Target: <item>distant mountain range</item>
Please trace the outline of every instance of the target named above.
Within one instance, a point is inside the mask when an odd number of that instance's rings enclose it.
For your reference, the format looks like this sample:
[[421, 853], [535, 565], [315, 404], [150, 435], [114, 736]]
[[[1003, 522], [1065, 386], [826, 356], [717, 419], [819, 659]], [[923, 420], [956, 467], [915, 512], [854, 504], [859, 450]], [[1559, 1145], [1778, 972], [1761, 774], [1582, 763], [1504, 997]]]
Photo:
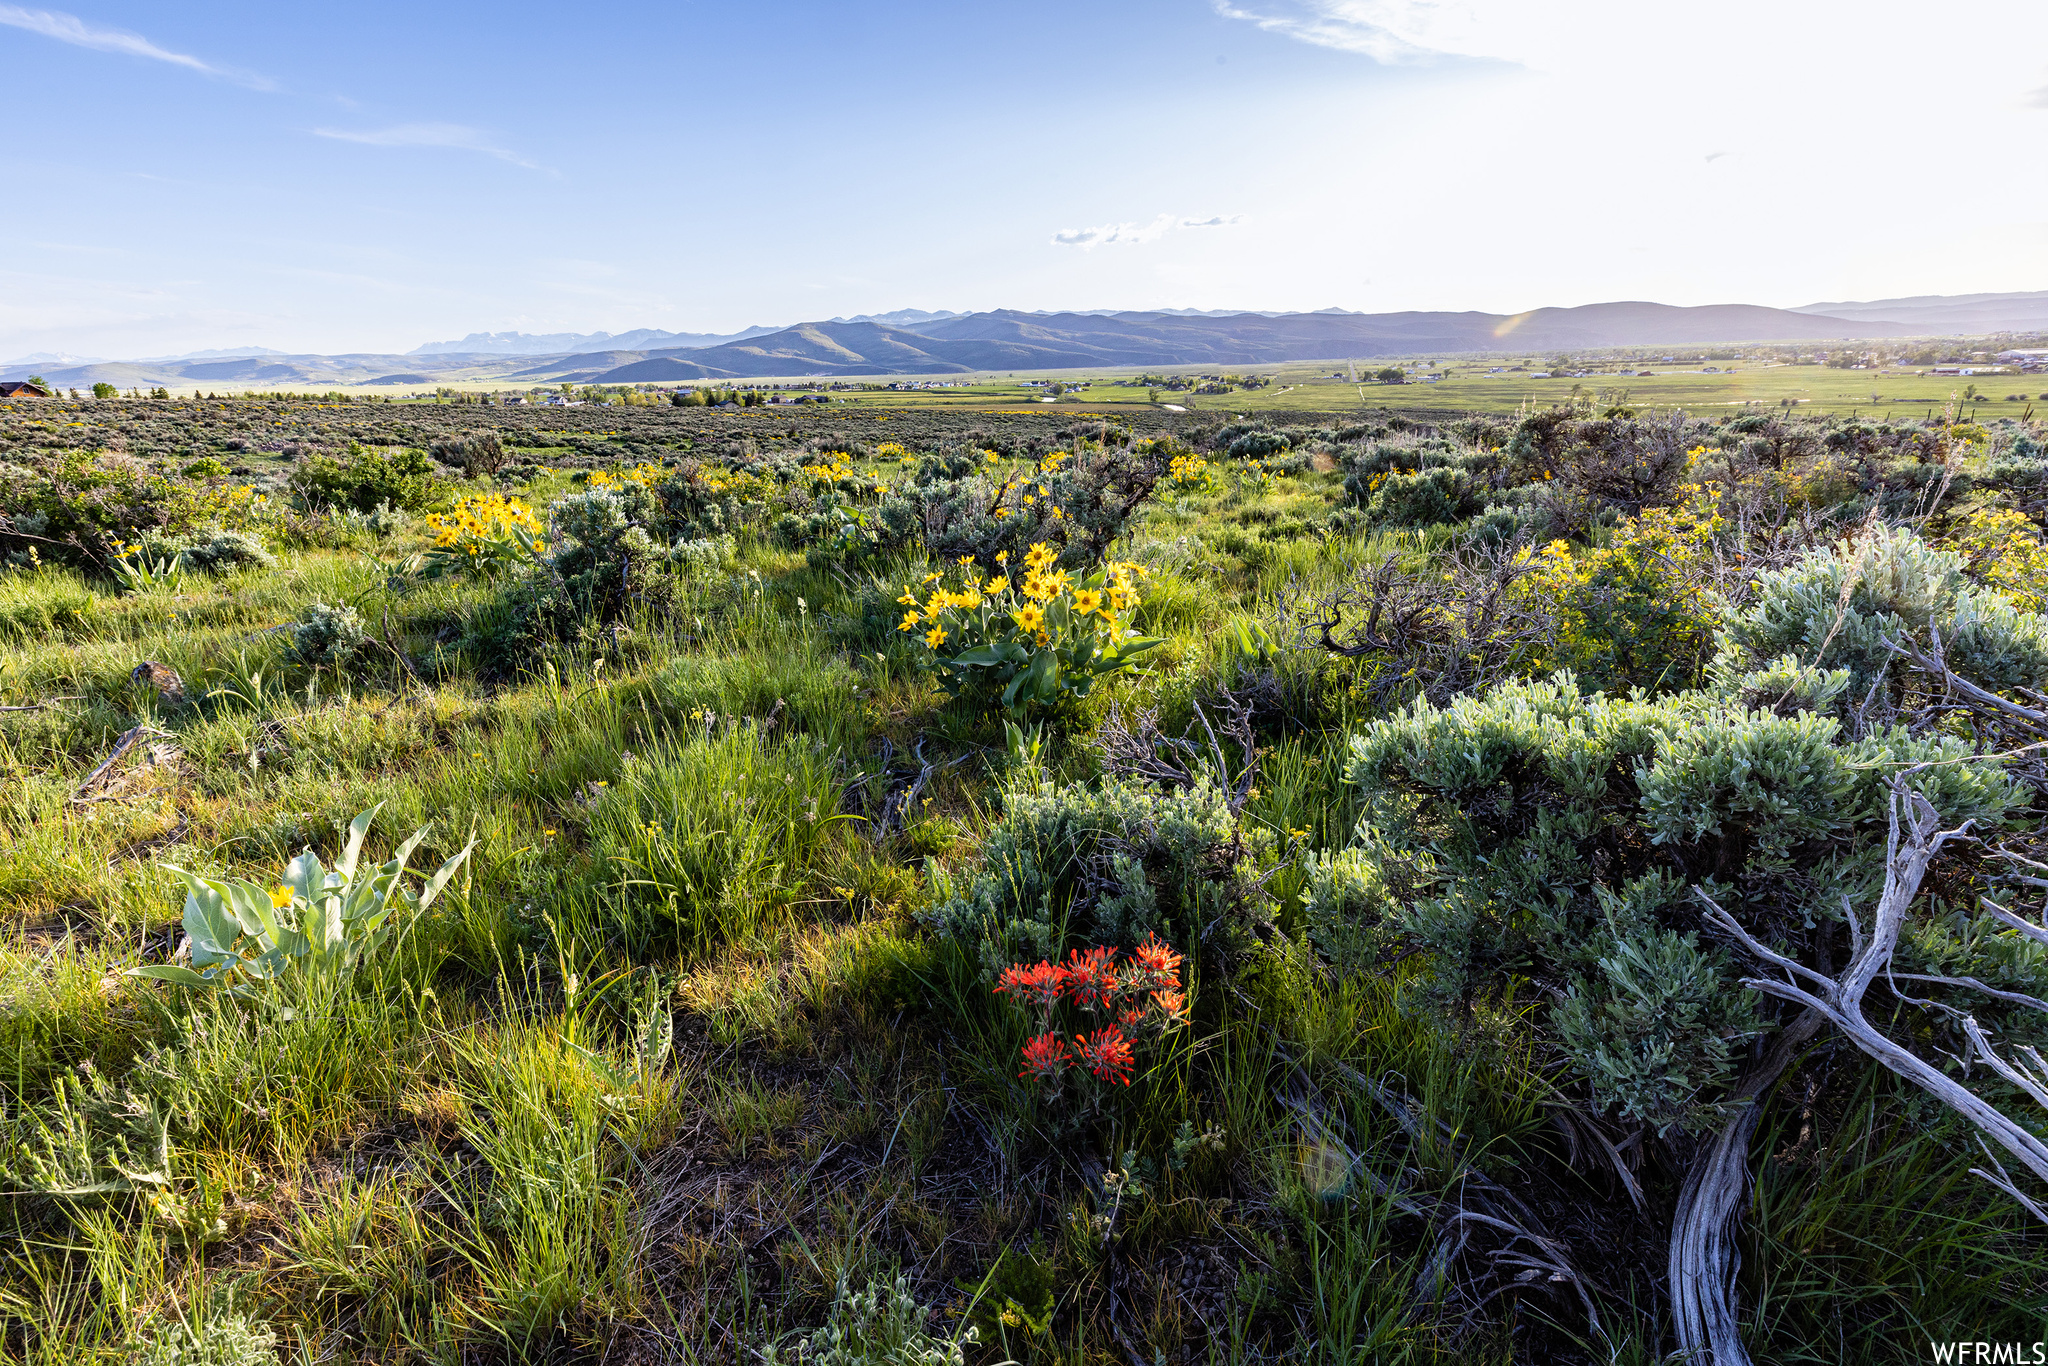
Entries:
[[0, 368], [0, 379], [21, 379], [36, 371], [58, 386], [284, 389], [375, 385], [606, 383], [963, 373], [1119, 367], [1231, 366], [1404, 355], [1533, 352], [2048, 331], [2048, 291], [1816, 304], [1788, 310], [1746, 305], [1678, 307], [1646, 302], [1614, 302], [1505, 315], [1472, 311], [1365, 314], [1333, 308], [1310, 312], [1184, 310], [956, 313], [915, 309], [723, 334], [660, 332], [569, 334], [474, 333], [458, 342], [430, 343], [407, 353], [287, 354], [255, 346], [117, 363], [43, 353]]
[[576, 334], [473, 333], [458, 341], [426, 343], [405, 354], [410, 356], [469, 355], [554, 355], [663, 347], [708, 347], [778, 330], [770, 326], [753, 326], [731, 334], [688, 333], [641, 329], [619, 334], [606, 333]]
[[2048, 291], [2024, 293], [2003, 293], [1950, 296], [1918, 296], [1862, 302], [1813, 303], [1791, 311], [1851, 320], [1880, 319], [1908, 324], [1920, 332], [1933, 335], [1978, 335], [2000, 332], [2034, 331], [2048, 328]]

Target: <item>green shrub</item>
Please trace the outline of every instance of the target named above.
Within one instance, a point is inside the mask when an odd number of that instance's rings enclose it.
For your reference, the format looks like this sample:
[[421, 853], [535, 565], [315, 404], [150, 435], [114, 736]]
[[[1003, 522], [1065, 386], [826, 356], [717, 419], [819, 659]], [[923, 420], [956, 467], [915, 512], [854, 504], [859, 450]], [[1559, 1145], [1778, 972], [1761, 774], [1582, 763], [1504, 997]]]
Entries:
[[[1375, 859], [1407, 862], [1407, 875], [1432, 882], [1428, 895], [1394, 904], [1388, 932], [1426, 954], [1424, 993], [1449, 1020], [1526, 977], [1553, 984], [1558, 995], [1536, 1017], [1599, 1108], [1665, 1128], [1710, 1122], [1748, 1041], [1770, 1027], [1773, 1011], [1737, 983], [1745, 971], [1703, 935], [1699, 889], [1806, 960], [1842, 962], [1847, 950], [1843, 903], [1867, 904], [1882, 873], [1887, 828], [1886, 779], [1897, 763], [1948, 760], [1969, 751], [1960, 741], [1887, 734], [1851, 741], [1832, 716], [1759, 712], [1713, 694], [1683, 693], [1654, 701], [1582, 694], [1568, 674], [1550, 682], [1511, 685], [1374, 723], [1354, 738], [1352, 776], [1366, 796]], [[2016, 796], [1994, 767], [1947, 763], [1921, 770], [1915, 781], [1948, 822], [2000, 819]]]
[[337, 606], [316, 601], [304, 608], [289, 630], [293, 657], [300, 663], [313, 668], [326, 667], [346, 669], [368, 645], [369, 637], [358, 609], [347, 604]]
[[1061, 549], [1061, 562], [1079, 566], [1100, 559], [1164, 475], [1177, 448], [1165, 441], [1118, 447], [1078, 441], [1076, 451], [1055, 450], [1042, 456], [1030, 468], [1005, 470], [990, 453], [961, 449], [921, 458], [909, 481], [886, 492], [876, 512], [883, 548], [919, 544], [934, 558], [951, 562], [965, 554], [987, 566], [1003, 554], [1019, 560], [1030, 545], [1046, 541]]
[[461, 467], [469, 478], [487, 477], [498, 473], [505, 464], [508, 453], [498, 432], [488, 429], [481, 429], [432, 442], [428, 451], [433, 460]]
[[445, 485], [425, 452], [407, 447], [394, 452], [352, 445], [343, 459], [315, 454], [291, 475], [288, 486], [307, 506], [319, 510], [345, 508], [368, 514], [383, 506], [414, 514], [425, 511], [445, 495]]
[[1881, 679], [1895, 696], [1911, 672], [1885, 643], [1896, 638], [1927, 649], [1938, 632], [1950, 666], [1979, 685], [1996, 689], [2042, 686], [2048, 679], [2048, 619], [2020, 611], [1993, 589], [1973, 584], [1964, 574], [1961, 554], [1929, 546], [1910, 531], [1877, 525], [1859, 541], [1843, 541], [1830, 553], [1812, 555], [1790, 568], [1761, 573], [1752, 600], [1725, 613], [1714, 669], [1726, 680], [1789, 656], [1824, 670], [1847, 669], [1849, 702], [1860, 705]]
[[799, 1341], [792, 1352], [771, 1344], [759, 1353], [766, 1366], [964, 1366], [963, 1345], [978, 1342], [978, 1331], [970, 1326], [951, 1339], [934, 1338], [925, 1328], [931, 1312], [910, 1295], [907, 1279], [899, 1276], [893, 1284], [878, 1279], [870, 1281], [865, 1292], [851, 1292], [843, 1281], [838, 1285], [826, 1323]]
[[276, 1366], [277, 1335], [260, 1320], [228, 1306], [210, 1304], [190, 1322], [176, 1314], [159, 1315], [147, 1335], [132, 1346], [126, 1366]]
[[117, 543], [133, 543], [152, 533], [179, 535], [208, 519], [212, 510], [198, 485], [168, 478], [132, 457], [79, 450], [11, 453], [12, 463], [0, 463], [0, 547], [84, 566], [105, 566], [114, 556]]
[[1147, 933], [1157, 932], [1183, 944], [1208, 938], [1213, 930], [1235, 931], [1262, 920], [1267, 910], [1254, 879], [1274, 848], [1268, 833], [1241, 825], [1222, 791], [1206, 781], [1188, 789], [1163, 793], [1108, 779], [1098, 786], [1032, 781], [1006, 791], [1003, 815], [982, 841], [979, 865], [959, 881], [936, 884], [929, 920], [939, 933], [973, 950], [990, 973], [1024, 959], [1057, 959], [1070, 944], [1133, 946]]
[[1369, 477], [1370, 494], [1364, 506], [1368, 524], [1374, 527], [1418, 527], [1463, 521], [1481, 509], [1481, 491], [1466, 472], [1439, 466], [1412, 473], [1390, 473]]

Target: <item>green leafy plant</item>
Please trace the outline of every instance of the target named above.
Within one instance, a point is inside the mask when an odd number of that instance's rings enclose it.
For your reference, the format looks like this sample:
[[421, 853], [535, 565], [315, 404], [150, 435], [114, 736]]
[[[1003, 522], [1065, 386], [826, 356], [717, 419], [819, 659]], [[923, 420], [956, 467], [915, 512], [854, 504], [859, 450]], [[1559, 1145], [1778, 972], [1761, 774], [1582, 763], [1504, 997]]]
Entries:
[[762, 1359], [770, 1366], [964, 1366], [964, 1346], [978, 1342], [978, 1330], [969, 1326], [950, 1339], [933, 1336], [925, 1327], [931, 1313], [910, 1294], [907, 1279], [900, 1276], [892, 1283], [873, 1279], [865, 1291], [851, 1291], [843, 1281], [838, 1285], [827, 1322], [799, 1342], [791, 1352], [772, 1345], [763, 1350]]
[[241, 878], [208, 879], [171, 864], [162, 865], [181, 879], [187, 889], [183, 922], [187, 938], [177, 954], [190, 963], [149, 964], [129, 969], [129, 975], [195, 988], [220, 988], [251, 1004], [276, 1004], [273, 988], [298, 997], [310, 986], [340, 984], [392, 937], [395, 926], [425, 912], [468, 858], [473, 842], [451, 857], [417, 890], [404, 885], [405, 864], [427, 832], [424, 826], [401, 844], [387, 863], [370, 869], [360, 861], [363, 842], [378, 807], [372, 807], [352, 820], [341, 858], [331, 870], [308, 848], [286, 865], [281, 882], [272, 888]]

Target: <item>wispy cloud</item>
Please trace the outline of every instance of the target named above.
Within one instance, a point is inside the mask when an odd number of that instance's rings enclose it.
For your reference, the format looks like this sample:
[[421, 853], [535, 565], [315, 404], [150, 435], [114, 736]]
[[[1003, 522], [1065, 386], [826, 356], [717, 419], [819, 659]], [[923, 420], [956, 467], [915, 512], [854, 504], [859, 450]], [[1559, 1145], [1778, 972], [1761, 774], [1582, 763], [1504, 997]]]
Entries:
[[2030, 93], [2026, 102], [2028, 107], [2048, 110], [2048, 85], [2044, 85]]
[[375, 146], [440, 148], [481, 153], [527, 169], [545, 170], [539, 163], [492, 142], [483, 131], [466, 125], [442, 123], [420, 123], [399, 125], [378, 129], [353, 130], [315, 127], [311, 132], [320, 137]]
[[85, 48], [134, 56], [181, 66], [208, 76], [227, 80], [259, 90], [274, 90], [276, 84], [268, 78], [211, 63], [190, 55], [168, 50], [137, 34], [92, 25], [68, 13], [30, 9], [10, 4], [0, 4], [0, 24], [26, 30], [62, 42]]
[[1219, 216], [1203, 219], [1184, 218], [1163, 212], [1149, 223], [1143, 224], [1129, 222], [1107, 224], [1091, 227], [1062, 229], [1054, 234], [1051, 240], [1055, 245], [1074, 246], [1090, 251], [1098, 246], [1112, 244], [1134, 244], [1154, 241], [1175, 230], [1231, 225], [1242, 220], [1243, 215]]
[[1365, 55], [1387, 64], [1449, 55], [1520, 59], [1502, 48], [1514, 45], [1515, 30], [1522, 25], [1525, 0], [1317, 0], [1264, 0], [1258, 9], [1248, 9], [1226, 0], [1211, 0], [1217, 14], [1250, 23], [1263, 30], [1319, 46]]

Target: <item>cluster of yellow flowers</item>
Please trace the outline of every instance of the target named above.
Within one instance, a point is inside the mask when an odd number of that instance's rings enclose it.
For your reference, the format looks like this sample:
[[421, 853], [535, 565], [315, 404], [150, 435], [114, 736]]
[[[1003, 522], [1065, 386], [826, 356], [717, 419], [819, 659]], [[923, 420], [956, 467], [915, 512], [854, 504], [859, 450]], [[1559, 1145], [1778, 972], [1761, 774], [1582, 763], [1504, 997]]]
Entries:
[[[1076, 584], [1067, 571], [1055, 567], [1059, 552], [1041, 541], [1026, 551], [1022, 580], [1012, 578], [1007, 550], [996, 555], [995, 572], [982, 580], [973, 556], [959, 557], [960, 587], [947, 587], [945, 573], [933, 572], [917, 588], [906, 586], [897, 601], [907, 609], [897, 630], [907, 633], [926, 625], [922, 638], [934, 651], [964, 627], [954, 614], [980, 613], [979, 627], [1000, 626], [1000, 618], [1041, 648], [1052, 643], [1054, 631], [1079, 624], [1097, 626], [1115, 640], [1124, 630], [1124, 616], [1142, 603], [1136, 580], [1148, 571], [1132, 562], [1110, 562], [1085, 584]], [[927, 593], [922, 603], [916, 595], [921, 589]]]
[[2024, 513], [2012, 508], [1993, 507], [1974, 509], [1950, 535], [1949, 546], [1965, 555], [1964, 571], [2001, 595], [2022, 611], [2039, 612], [2048, 607], [2048, 550], [2037, 527]]
[[843, 481], [853, 480], [859, 478], [859, 472], [847, 463], [844, 452], [834, 451], [823, 453], [822, 457], [804, 467], [816, 482], [826, 485], [836, 485]]
[[993, 570], [985, 575], [972, 556], [963, 556], [947, 569], [928, 574], [918, 586], [906, 586], [898, 600], [906, 609], [898, 630], [920, 633], [929, 666], [956, 696], [982, 696], [1019, 717], [1086, 695], [1097, 679], [1130, 668], [1161, 640], [1140, 637], [1125, 624], [1141, 603], [1138, 581], [1147, 571], [1130, 562], [1106, 562], [1079, 579], [1057, 565], [1058, 551], [1042, 541], [1030, 546], [1017, 573], [1007, 551], [995, 556]]
[[1206, 492], [1214, 487], [1214, 473], [1210, 461], [1191, 453], [1172, 457], [1166, 481], [1170, 490], [1183, 493]]
[[593, 488], [621, 488], [629, 484], [650, 487], [667, 477], [668, 471], [658, 464], [645, 462], [631, 467], [612, 471], [593, 471], [589, 479], [589, 486]]
[[508, 537], [515, 526], [537, 537], [542, 528], [532, 509], [519, 499], [499, 494], [480, 494], [464, 498], [449, 514], [431, 514], [425, 520], [434, 533], [436, 547], [476, 556], [484, 543]]
[[237, 485], [224, 485], [206, 489], [199, 494], [199, 502], [206, 518], [228, 528], [245, 528], [252, 522], [268, 499], [257, 493], [251, 484]]
[[912, 458], [907, 449], [897, 442], [883, 442], [876, 447], [874, 452], [875, 458], [879, 460], [896, 459], [900, 461], [907, 461]]

